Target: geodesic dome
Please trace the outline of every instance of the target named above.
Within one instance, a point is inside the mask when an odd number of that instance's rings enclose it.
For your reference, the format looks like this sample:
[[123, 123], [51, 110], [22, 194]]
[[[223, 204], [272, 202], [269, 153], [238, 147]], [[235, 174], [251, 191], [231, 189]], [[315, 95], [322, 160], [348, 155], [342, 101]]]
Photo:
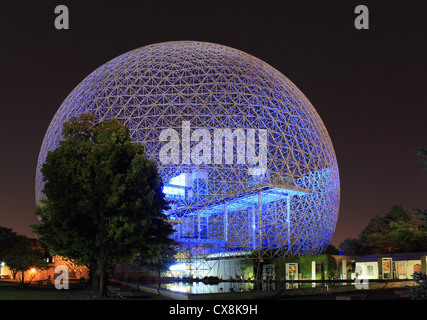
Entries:
[[36, 201], [41, 200], [43, 183], [40, 170], [48, 151], [55, 149], [61, 138], [62, 125], [71, 117], [92, 111], [100, 121], [114, 117], [129, 127], [133, 141], [144, 145], [148, 157], [156, 161], [165, 186], [164, 191], [171, 204], [171, 209], [166, 213], [176, 232], [174, 236], [180, 245], [181, 258], [202, 257], [207, 260], [221, 256], [247, 256], [256, 252], [259, 256], [294, 255], [320, 252], [332, 239], [338, 215], [340, 190], [338, 169], [334, 150], [327, 132], [319, 116], [309, 101], [292, 82], [268, 64], [244, 52], [217, 44], [187, 41], [149, 45], [126, 53], [106, 63], [93, 72], [78, 85], [65, 100], [55, 115], [46, 133], [39, 156], [36, 177]]

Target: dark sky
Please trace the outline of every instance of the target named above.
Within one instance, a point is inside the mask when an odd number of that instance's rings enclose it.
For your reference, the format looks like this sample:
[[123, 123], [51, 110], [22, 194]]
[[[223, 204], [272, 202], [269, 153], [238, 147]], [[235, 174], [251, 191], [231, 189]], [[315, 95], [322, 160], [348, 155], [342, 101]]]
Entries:
[[[352, 1], [348, 0], [250, 1], [50, 1], [31, 1], [27, 0], [1, 6], [0, 11], [0, 105], [1, 111], [0, 140], [0, 224], [22, 234], [31, 235], [30, 225], [38, 221], [34, 215], [34, 182], [38, 153], [48, 125], [62, 102], [78, 83], [95, 69], [116, 56], [144, 45], [171, 40], [194, 40], [218, 43], [238, 49], [260, 58], [280, 71], [299, 87], [312, 103], [323, 120], [333, 142], [339, 164], [341, 184], [341, 205], [333, 244], [337, 245], [346, 237], [356, 237], [374, 215], [384, 215], [393, 204], [400, 204], [407, 208], [427, 209], [427, 174], [413, 149], [427, 146], [427, 40], [426, 7], [421, 7], [422, 1]], [[54, 26], [54, 8], [61, 4], [67, 5], [70, 13], [70, 30], [56, 30]], [[368, 5], [370, 30], [358, 30], [354, 27], [355, 7], [360, 4]]]

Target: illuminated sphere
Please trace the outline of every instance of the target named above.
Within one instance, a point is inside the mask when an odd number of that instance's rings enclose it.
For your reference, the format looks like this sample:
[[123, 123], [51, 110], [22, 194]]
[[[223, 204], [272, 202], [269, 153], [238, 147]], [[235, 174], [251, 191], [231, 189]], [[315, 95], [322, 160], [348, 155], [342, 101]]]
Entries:
[[36, 177], [36, 202], [42, 198], [43, 179], [40, 170], [48, 151], [55, 149], [60, 140], [63, 123], [71, 117], [93, 112], [100, 122], [115, 117], [129, 127], [132, 141], [145, 145], [146, 155], [157, 163], [164, 185], [164, 192], [173, 206], [166, 214], [177, 231], [174, 236], [188, 256], [218, 257], [224, 255], [240, 256], [254, 254], [261, 256], [298, 255], [321, 252], [329, 243], [333, 235], [338, 217], [340, 191], [338, 168], [333, 146], [323, 123], [311, 103], [291, 81], [268, 64], [248, 54], [222, 45], [189, 41], [179, 41], [149, 45], [123, 54], [101, 66], [84, 79], [69, 95], [62, 104], [48, 127], [39, 156]]

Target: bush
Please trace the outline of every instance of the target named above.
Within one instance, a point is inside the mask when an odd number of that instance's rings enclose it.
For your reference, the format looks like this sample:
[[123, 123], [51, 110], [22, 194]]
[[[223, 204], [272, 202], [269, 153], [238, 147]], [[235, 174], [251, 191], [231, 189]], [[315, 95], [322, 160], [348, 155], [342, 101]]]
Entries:
[[419, 273], [414, 273], [413, 275], [413, 279], [416, 284], [415, 286], [409, 287], [409, 291], [408, 295], [411, 300], [427, 300], [427, 277], [425, 273], [421, 272]]

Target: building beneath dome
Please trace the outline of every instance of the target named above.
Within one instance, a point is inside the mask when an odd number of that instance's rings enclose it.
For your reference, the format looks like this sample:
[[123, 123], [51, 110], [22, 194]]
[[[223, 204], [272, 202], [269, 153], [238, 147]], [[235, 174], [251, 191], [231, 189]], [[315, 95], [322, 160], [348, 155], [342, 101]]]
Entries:
[[220, 274], [221, 263], [226, 264], [231, 275], [231, 265], [240, 259], [249, 258], [263, 259], [279, 256], [320, 253], [331, 241], [338, 217], [340, 192], [338, 167], [334, 150], [325, 126], [311, 103], [291, 81], [268, 64], [244, 52], [217, 44], [189, 41], [179, 41], [149, 45], [126, 53], [104, 64], [83, 80], [67, 97], [55, 115], [47, 131], [40, 151], [36, 175], [36, 202], [42, 200], [43, 178], [40, 170], [48, 152], [59, 145], [63, 123], [73, 117], [93, 112], [100, 121], [116, 118], [129, 127], [132, 141], [144, 145], [148, 157], [157, 163], [164, 185], [164, 192], [172, 206], [166, 214], [176, 230], [174, 236], [178, 244], [178, 263], [172, 270], [200, 277]]

